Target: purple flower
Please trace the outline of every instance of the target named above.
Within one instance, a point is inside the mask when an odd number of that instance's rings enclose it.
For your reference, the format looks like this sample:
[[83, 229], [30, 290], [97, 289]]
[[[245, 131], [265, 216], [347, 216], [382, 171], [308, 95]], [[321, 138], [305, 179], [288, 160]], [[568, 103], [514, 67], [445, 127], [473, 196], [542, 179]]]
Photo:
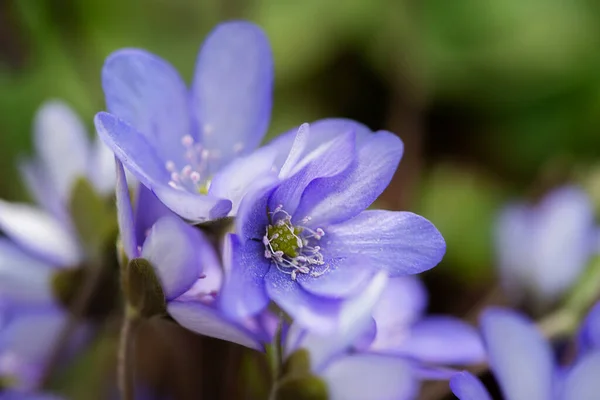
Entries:
[[227, 239], [223, 259], [226, 264], [223, 268], [212, 245], [200, 230], [185, 223], [168, 209], [146, 188], [140, 185], [134, 215], [131, 204], [123, 165], [117, 161], [117, 203], [120, 231], [124, 251], [129, 259], [143, 258], [151, 263], [161, 284], [168, 314], [182, 326], [200, 334], [234, 342], [254, 349], [263, 350], [263, 342], [267, 340], [267, 335], [260, 324], [260, 318], [240, 320], [234, 320], [223, 313], [220, 306], [222, 299], [219, 292], [230, 261], [229, 241]]
[[271, 171], [272, 163], [268, 158], [250, 154], [261, 142], [269, 123], [272, 99], [273, 65], [270, 47], [266, 37], [258, 27], [248, 22], [228, 22], [220, 25], [208, 36], [199, 54], [191, 90], [187, 88], [175, 69], [165, 61], [143, 50], [127, 49], [117, 51], [107, 59], [102, 72], [102, 82], [109, 113], [100, 112], [95, 119], [98, 134], [130, 171], [168, 207], [183, 218], [193, 221], [202, 221], [226, 216], [237, 204], [246, 187], [262, 174]]
[[44, 104], [39, 110], [35, 120], [34, 139], [37, 155], [34, 159], [23, 162], [21, 166], [25, 182], [41, 208], [36, 208], [30, 205], [10, 203], [0, 200], [0, 228], [7, 237], [0, 240], [0, 374], [12, 378], [17, 388], [29, 388], [35, 385], [67, 319], [67, 312], [54, 293], [52, 283], [55, 277], [61, 273], [78, 267], [84, 261], [84, 251], [75, 234], [73, 225], [68, 213], [68, 204], [74, 182], [79, 178], [87, 178], [100, 194], [109, 194], [114, 186], [114, 167], [105, 161], [113, 156], [99, 141], [93, 144], [88, 141], [83, 125], [74, 113], [64, 104], [55, 101]]
[[514, 204], [508, 206], [500, 215], [496, 231], [496, 244], [499, 260], [499, 272], [503, 285], [512, 299], [523, 300], [524, 296], [529, 295], [542, 305], [556, 300], [568, 290], [577, 279], [586, 266], [596, 248], [597, 229], [594, 223], [593, 205], [587, 195], [581, 190], [575, 187], [563, 187], [550, 192], [538, 205]]
[[[560, 367], [554, 358], [550, 344], [544, 339], [534, 324], [521, 315], [509, 310], [492, 308], [487, 310], [481, 318], [481, 329], [489, 356], [489, 364], [506, 400], [550, 399], [569, 400], [595, 399], [600, 391], [600, 347], [583, 354], [572, 366]], [[466, 372], [462, 372], [451, 379], [450, 386], [455, 395], [462, 400], [485, 400], [491, 398], [477, 378]]]
[[287, 331], [284, 338], [284, 358], [289, 359], [299, 350], [308, 351], [310, 363], [310, 373], [319, 377], [326, 383], [328, 395], [330, 400], [393, 399], [413, 399], [419, 389], [409, 361], [399, 356], [367, 351], [356, 352], [353, 348], [354, 343], [372, 335], [371, 313], [386, 285], [387, 277], [384, 272], [380, 272], [367, 280], [363, 290], [350, 298], [344, 304], [341, 310], [338, 329], [325, 335], [304, 329], [301, 325], [294, 323]]
[[397, 136], [385, 131], [373, 133], [361, 125], [345, 120], [329, 120], [301, 127], [292, 141], [289, 134], [269, 145], [282, 149], [278, 154], [289, 154], [283, 163], [279, 179], [274, 182], [265, 182], [242, 201], [237, 218], [238, 243], [235, 244], [233, 270], [223, 290], [237, 293], [236, 301], [224, 304], [226, 312], [239, 318], [250, 316], [262, 310], [271, 299], [297, 322], [321, 331], [327, 331], [335, 328], [344, 299], [358, 292], [375, 272], [382, 269], [392, 276], [415, 274], [433, 267], [440, 261], [445, 251], [445, 243], [439, 232], [429, 221], [412, 213], [374, 210], [364, 211], [379, 195], [388, 184], [401, 158], [403, 146]]
[[376, 327], [376, 336], [368, 348], [375, 352], [395, 354], [407, 357], [422, 365], [432, 365], [436, 366], [451, 365], [465, 365], [483, 362], [486, 356], [485, 351], [478, 332], [475, 328], [456, 318], [445, 316], [424, 316], [427, 300], [427, 294], [423, 285], [415, 276], [391, 278], [374, 309], [373, 316]]

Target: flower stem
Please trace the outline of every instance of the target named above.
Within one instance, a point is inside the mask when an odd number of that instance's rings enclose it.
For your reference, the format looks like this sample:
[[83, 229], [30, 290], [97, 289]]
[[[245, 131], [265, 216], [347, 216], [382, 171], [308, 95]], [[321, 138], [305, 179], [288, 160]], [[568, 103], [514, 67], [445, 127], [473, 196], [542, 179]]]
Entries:
[[139, 321], [139, 316], [135, 309], [127, 305], [121, 328], [118, 353], [117, 377], [118, 381], [118, 385], [122, 400], [134, 400], [135, 396], [134, 382], [135, 372], [134, 374], [135, 366], [132, 359], [135, 329]]

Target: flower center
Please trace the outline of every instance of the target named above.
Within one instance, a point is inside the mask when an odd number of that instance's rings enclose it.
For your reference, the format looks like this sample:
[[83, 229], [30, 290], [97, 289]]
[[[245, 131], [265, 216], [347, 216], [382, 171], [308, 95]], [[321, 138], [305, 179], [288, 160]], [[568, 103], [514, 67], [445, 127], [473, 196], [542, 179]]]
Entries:
[[199, 143], [196, 143], [192, 136], [186, 135], [180, 140], [185, 149], [185, 157], [186, 163], [181, 169], [177, 169], [176, 163], [170, 160], [165, 163], [165, 167], [171, 175], [168, 184], [172, 187], [179, 190], [185, 190], [202, 194], [207, 194], [211, 182], [208, 178], [209, 173], [208, 162], [210, 158], [217, 155], [210, 152]]
[[[321, 252], [321, 247], [314, 244], [326, 234], [320, 227], [315, 230], [301, 225], [293, 225], [291, 221], [291, 215], [284, 210], [281, 204], [272, 212], [268, 212], [270, 221], [274, 221], [266, 227], [266, 231], [262, 241], [265, 247], [265, 257], [271, 260], [281, 272], [291, 275], [292, 280], [296, 280], [298, 273], [307, 274], [314, 277], [320, 276], [326, 272], [329, 267], [319, 268], [325, 264]], [[303, 219], [304, 224], [310, 220], [309, 216]]]

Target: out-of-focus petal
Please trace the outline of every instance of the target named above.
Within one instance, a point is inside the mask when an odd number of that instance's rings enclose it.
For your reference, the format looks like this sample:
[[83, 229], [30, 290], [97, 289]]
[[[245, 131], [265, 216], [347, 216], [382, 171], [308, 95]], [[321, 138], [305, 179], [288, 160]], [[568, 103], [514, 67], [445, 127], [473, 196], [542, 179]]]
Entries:
[[252, 333], [239, 325], [232, 322], [225, 318], [223, 314], [212, 308], [200, 302], [182, 301], [173, 301], [168, 304], [167, 308], [170, 315], [181, 325], [186, 328], [199, 334], [229, 341], [260, 351], [264, 350], [263, 346]]
[[54, 269], [47, 263], [26, 253], [5, 238], [0, 238], [0, 298], [16, 301], [22, 303], [42, 303], [54, 301], [51, 290], [50, 281]]
[[[91, 180], [98, 192], [106, 196], [110, 195], [114, 190], [116, 183], [114, 165], [114, 155], [107, 145], [106, 145], [97, 137], [93, 144], [91, 158], [88, 162], [89, 166], [89, 176]], [[128, 177], [127, 181], [131, 184]]]
[[450, 387], [455, 396], [462, 400], [491, 400], [491, 398], [484, 386], [477, 378], [468, 372], [464, 371], [454, 375], [450, 380]]
[[137, 196], [135, 203], [134, 222], [136, 243], [143, 244], [152, 227], [156, 221], [165, 216], [174, 216], [175, 214], [160, 201], [152, 191], [143, 185], [138, 185]]
[[374, 350], [387, 350], [401, 345], [408, 337], [410, 333], [409, 329], [412, 324], [421, 318], [427, 305], [427, 293], [425, 287], [419, 279], [413, 276], [391, 278], [373, 311], [373, 317], [377, 326], [377, 335], [371, 348]]
[[59, 195], [47, 176], [47, 172], [45, 168], [39, 160], [32, 159], [30, 160], [21, 160], [18, 166], [24, 181], [30, 194], [37, 204], [61, 221], [68, 221], [68, 217], [64, 201]]
[[369, 257], [373, 264], [388, 272], [392, 276], [414, 274], [430, 269], [439, 263], [445, 253], [446, 246], [443, 238], [434, 225], [425, 218], [409, 212], [398, 212], [375, 210], [370, 210], [363, 212], [347, 222], [329, 227], [324, 238], [322, 247], [327, 249], [334, 255], [360, 254]]
[[556, 397], [562, 400], [592, 400], [597, 399], [600, 392], [600, 351], [595, 351], [583, 357], [567, 374], [562, 387], [562, 396]]
[[426, 362], [450, 365], [462, 365], [481, 362], [485, 361], [486, 353], [480, 335], [475, 328], [455, 318], [443, 316], [432, 316], [424, 319], [414, 324], [410, 329], [409, 335], [401, 345], [388, 350]]
[[582, 324], [579, 332], [578, 339], [579, 349], [580, 353], [585, 353], [594, 350], [600, 350], [600, 301], [589, 312]]
[[412, 374], [410, 364], [401, 358], [376, 354], [354, 354], [354, 355], [342, 357], [334, 361], [325, 370], [322, 375], [326, 382], [329, 390], [329, 399], [334, 400], [363, 400], [367, 399], [388, 400], [406, 400], [415, 398], [418, 390], [418, 385]]
[[131, 204], [130, 195], [124, 169], [122, 163], [117, 159], [113, 157], [116, 168], [116, 195], [117, 217], [124, 252], [130, 260], [138, 256], [138, 247], [144, 242], [136, 242], [135, 229], [133, 218], [133, 212]]
[[163, 163], [168, 160], [173, 161], [179, 168], [183, 168], [185, 149], [180, 140], [187, 135], [195, 136], [189, 111], [188, 91], [183, 81], [175, 69], [163, 59], [143, 50], [135, 49], [123, 49], [113, 53], [107, 58], [102, 71], [102, 83], [108, 111], [129, 124], [134, 128], [134, 132], [123, 132], [122, 134], [133, 134], [136, 130], [150, 143]]
[[223, 256], [225, 267], [225, 278], [220, 297], [220, 304], [224, 312], [229, 316], [237, 320], [241, 320], [254, 315], [261, 311], [268, 305], [269, 299], [265, 289], [264, 278], [270, 266], [270, 261], [264, 257], [264, 245], [260, 242], [250, 240], [242, 243], [237, 235], [230, 234], [226, 236]]
[[273, 61], [268, 40], [260, 28], [248, 22], [235, 21], [219, 24], [206, 39], [199, 54], [192, 89], [192, 109], [198, 121], [201, 140], [204, 147], [210, 152], [217, 155], [213, 170], [217, 170], [236, 156], [249, 153], [259, 145], [268, 127], [272, 103], [273, 79]]
[[552, 350], [534, 324], [515, 312], [503, 309], [491, 308], [485, 311], [481, 319], [482, 332], [488, 353], [490, 366], [500, 386], [505, 397], [514, 400], [545, 399], [552, 399], [552, 388], [554, 376], [554, 363]]
[[8, 236], [24, 248], [46, 259], [50, 262], [62, 266], [76, 265], [80, 260], [80, 250], [76, 239], [55, 218], [43, 211], [25, 204], [15, 203], [10, 203], [0, 200], [0, 229]]
[[90, 146], [85, 128], [76, 114], [64, 103], [57, 101], [52, 101], [44, 104], [38, 112], [35, 119], [34, 140], [37, 153], [43, 165], [47, 176], [62, 201], [68, 202], [73, 183], [79, 177], [86, 177], [88, 173], [88, 160], [90, 156]]
[[[357, 147], [357, 160], [354, 168], [329, 180], [321, 180], [313, 182], [302, 195], [301, 205], [298, 212], [303, 215], [310, 215], [316, 223], [325, 223], [332, 224], [342, 222], [357, 215], [372, 204], [388, 185], [397, 168], [403, 153], [403, 143], [396, 135], [385, 131], [380, 131], [368, 137], [361, 146]], [[323, 193], [328, 193], [324, 197]]]
[[169, 216], [162, 218], [154, 224], [144, 244], [142, 251], [142, 257], [148, 260], [154, 267], [161, 282], [165, 297], [169, 300], [176, 298], [192, 287], [201, 274], [202, 268], [200, 264], [201, 251], [211, 251], [210, 245], [202, 243], [208, 240], [203, 237], [200, 231], [186, 224], [178, 218]]

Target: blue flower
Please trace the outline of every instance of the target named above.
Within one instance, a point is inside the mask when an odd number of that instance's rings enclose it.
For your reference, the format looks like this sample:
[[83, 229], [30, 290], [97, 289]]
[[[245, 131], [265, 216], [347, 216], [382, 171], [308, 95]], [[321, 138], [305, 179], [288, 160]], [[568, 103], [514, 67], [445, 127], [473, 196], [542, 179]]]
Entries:
[[133, 212], [123, 165], [117, 161], [117, 203], [119, 224], [123, 249], [129, 259], [142, 258], [150, 262], [161, 285], [168, 314], [182, 326], [197, 333], [237, 343], [258, 350], [264, 350], [263, 343], [268, 340], [268, 335], [261, 324], [262, 315], [252, 319], [234, 320], [223, 313], [220, 306], [223, 297], [220, 293], [222, 283], [229, 268], [230, 259], [229, 242], [226, 237], [223, 259], [226, 265], [222, 266], [212, 245], [199, 229], [187, 224], [167, 208], [144, 186], [140, 185], [137, 197], [135, 212]]
[[[481, 319], [481, 329], [489, 356], [489, 364], [506, 400], [547, 399], [570, 400], [595, 399], [600, 391], [600, 348], [597, 347], [581, 354], [575, 363], [567, 367], [559, 367], [553, 355], [551, 346], [542, 336], [534, 324], [522, 316], [512, 311], [494, 308], [486, 310]], [[465, 371], [454, 376], [450, 382], [451, 390], [462, 400], [485, 400], [491, 398], [481, 383], [472, 375]]]
[[507, 206], [500, 215], [496, 231], [496, 245], [499, 261], [499, 271], [502, 283], [510, 298], [519, 301], [528, 295], [541, 306], [556, 300], [568, 290], [584, 270], [593, 253], [597, 250], [597, 228], [594, 223], [593, 205], [587, 195], [579, 188], [568, 186], [553, 190], [538, 205], [514, 204]]
[[364, 211], [379, 195], [388, 184], [401, 158], [403, 146], [397, 136], [385, 131], [373, 133], [361, 125], [345, 120], [332, 120], [301, 126], [294, 139], [288, 134], [270, 145], [284, 149], [278, 154], [287, 154], [278, 179], [271, 183], [268, 178], [242, 200], [236, 220], [238, 239], [234, 246], [234, 259], [232, 272], [223, 290], [238, 293], [232, 302], [223, 304], [227, 312], [238, 317], [251, 316], [263, 309], [271, 299], [297, 322], [326, 332], [335, 327], [344, 298], [356, 294], [376, 271], [383, 270], [393, 276], [419, 273], [435, 266], [445, 253], [445, 243], [439, 232], [429, 221], [413, 213], [374, 210]]
[[261, 30], [253, 24], [244, 22], [228, 22], [220, 25], [208, 36], [199, 54], [191, 90], [187, 88], [175, 69], [165, 61], [143, 50], [127, 49], [117, 51], [107, 59], [102, 72], [102, 82], [109, 113], [100, 112], [95, 119], [98, 134], [130, 171], [168, 207], [183, 218], [193, 221], [202, 221], [226, 216], [239, 201], [239, 197], [258, 176], [271, 170], [271, 161], [262, 157], [249, 155], [263, 139], [270, 119], [273, 77], [273, 64], [269, 43]]
[[[463, 365], [479, 363], [484, 361], [486, 356], [482, 341], [477, 330], [459, 319], [447, 316], [424, 316], [424, 312], [427, 305], [427, 296], [425, 288], [418, 278], [411, 276], [394, 278], [390, 280], [373, 311], [373, 318], [375, 322], [376, 334], [373, 341], [368, 347], [371, 351], [401, 355], [410, 358], [423, 366], [428, 365], [440, 366], [447, 365]], [[423, 373], [427, 373], [427, 369], [419, 365], [418, 369]], [[436, 369], [431, 369], [432, 373], [437, 374]]]
[[413, 399], [418, 390], [417, 380], [409, 360], [400, 356], [370, 351], [356, 351], [354, 347], [356, 342], [372, 336], [372, 323], [371, 314], [387, 283], [387, 275], [382, 271], [367, 280], [365, 287], [358, 293], [350, 298], [342, 307], [340, 321], [336, 330], [326, 334], [321, 334], [305, 329], [299, 324], [295, 322], [285, 333], [283, 340], [284, 360], [294, 356], [297, 351], [303, 350], [308, 352], [310, 363], [310, 373], [321, 378], [327, 386], [328, 398], [332, 400], [389, 399]]
[[37, 155], [34, 159], [23, 161], [21, 166], [24, 179], [30, 191], [41, 207], [37, 208], [26, 204], [15, 204], [0, 200], [0, 228], [7, 237], [0, 238], [0, 299], [1, 305], [0, 344], [0, 374], [7, 377], [18, 389], [33, 387], [46, 366], [46, 362], [67, 319], [67, 312], [54, 293], [52, 285], [53, 279], [61, 273], [78, 267], [84, 261], [84, 251], [76, 236], [73, 225], [68, 213], [68, 204], [74, 182], [79, 178], [87, 178], [99, 193], [108, 194], [114, 189], [114, 163], [112, 154], [100, 141], [90, 143], [82, 123], [65, 104], [55, 101], [43, 105], [38, 112], [35, 120], [34, 139]]

